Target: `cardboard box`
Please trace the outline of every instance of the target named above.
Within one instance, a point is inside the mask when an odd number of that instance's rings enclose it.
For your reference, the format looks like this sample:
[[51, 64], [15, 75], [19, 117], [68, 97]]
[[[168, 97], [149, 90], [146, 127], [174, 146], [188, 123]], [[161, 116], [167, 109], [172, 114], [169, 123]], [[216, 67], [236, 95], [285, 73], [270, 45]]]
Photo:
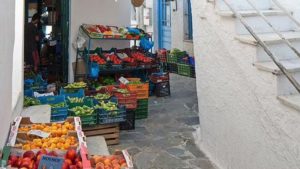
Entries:
[[[9, 133], [7, 144], [8, 146], [12, 146], [15, 144], [17, 136], [19, 128], [20, 127], [25, 126], [29, 126], [35, 124], [41, 124], [39, 123], [32, 123], [30, 119], [30, 117], [23, 117], [19, 116], [17, 117], [16, 117], [11, 126], [10, 135]], [[76, 131], [78, 136], [80, 136], [79, 140], [82, 141], [85, 139], [82, 137], [85, 137], [82, 131], [81, 122], [80, 117], [70, 117], [65, 120], [65, 121], [69, 122], [74, 125]], [[53, 123], [44, 123], [47, 125], [51, 125]], [[65, 122], [61, 122], [59, 123], [63, 123]]]

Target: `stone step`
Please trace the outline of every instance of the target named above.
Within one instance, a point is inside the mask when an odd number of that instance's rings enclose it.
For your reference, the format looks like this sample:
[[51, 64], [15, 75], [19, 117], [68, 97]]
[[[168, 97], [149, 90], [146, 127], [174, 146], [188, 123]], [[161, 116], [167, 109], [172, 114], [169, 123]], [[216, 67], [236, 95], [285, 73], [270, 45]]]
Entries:
[[[276, 10], [270, 9], [272, 10], [261, 10], [262, 13], [266, 16], [274, 16], [283, 15], [284, 13], [284, 12], [280, 10]], [[237, 11], [244, 17], [248, 17], [259, 16], [259, 15], [256, 10], [244, 10], [242, 11]], [[225, 17], [233, 17], [236, 16], [232, 13], [234, 12], [228, 11], [217, 11], [218, 15]]]
[[[296, 28], [296, 24], [294, 24], [291, 20], [286, 14], [282, 13], [278, 13], [274, 15], [270, 15], [266, 16], [267, 19], [277, 31], [281, 32], [285, 32], [292, 31]], [[257, 15], [251, 15], [253, 16], [248, 16], [244, 17], [245, 22], [249, 25], [256, 34], [269, 33], [275, 32], [273, 30], [268, 24], [261, 16]], [[236, 19], [235, 22], [236, 29], [236, 33], [239, 35], [247, 35], [251, 34], [249, 32], [241, 22], [239, 19]]]
[[[253, 9], [246, 0], [237, 0], [231, 1], [233, 0], [228, 0], [228, 2], [232, 5], [234, 9], [239, 10], [253, 10]], [[269, 0], [258, 0], [254, 2], [254, 3], [257, 8], [261, 10], [267, 10], [271, 9], [272, 5], [271, 1]], [[229, 9], [226, 4], [225, 4], [223, 0], [215, 0], [216, 6], [217, 9], [221, 11], [223, 10], [228, 11]]]
[[280, 102], [285, 105], [289, 107], [297, 110], [300, 111], [300, 94], [297, 94], [293, 95], [279, 96], [277, 97]]
[[[257, 34], [260, 38], [263, 41], [267, 44], [275, 44], [283, 41], [282, 40], [276, 33], [264, 33], [262, 34]], [[241, 42], [244, 43], [254, 45], [258, 45], [257, 41], [254, 39], [252, 35], [237, 35], [235, 38]], [[292, 41], [300, 40], [300, 32], [298, 31], [288, 31], [286, 32], [281, 32], [286, 39]]]
[[[280, 60], [292, 60], [297, 59], [300, 57], [283, 41], [279, 41], [275, 43], [268, 43], [267, 45], [270, 51]], [[271, 61], [270, 57], [267, 54], [263, 48], [259, 45], [256, 49], [257, 50], [256, 59], [257, 57], [257, 62], [267, 62]], [[289, 40], [289, 41], [295, 49], [296, 48], [300, 53], [300, 40], [290, 39]]]
[[[273, 61], [268, 61], [270, 62], [258, 62], [254, 63], [254, 66], [258, 68], [260, 70], [272, 73], [276, 75], [281, 75], [282, 73], [280, 69], [278, 67]], [[283, 60], [280, 61], [283, 66], [290, 72], [293, 73], [300, 72], [300, 58], [297, 59]]]

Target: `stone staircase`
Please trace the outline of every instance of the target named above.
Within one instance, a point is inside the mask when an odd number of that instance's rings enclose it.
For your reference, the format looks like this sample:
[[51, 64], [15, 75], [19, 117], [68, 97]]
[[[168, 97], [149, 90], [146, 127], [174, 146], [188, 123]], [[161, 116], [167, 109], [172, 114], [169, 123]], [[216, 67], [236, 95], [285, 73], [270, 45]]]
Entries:
[[[240, 21], [229, 9], [223, 0], [210, 0], [208, 1], [215, 4], [216, 13], [224, 19], [234, 18], [235, 30], [236, 34], [235, 39], [243, 43], [256, 47], [256, 55], [253, 64], [258, 70], [271, 73], [276, 76], [277, 84], [277, 99], [284, 105], [297, 110], [300, 111], [300, 95], [294, 87], [262, 48]], [[265, 42], [268, 47], [275, 56], [279, 59], [282, 64], [289, 72], [293, 74], [294, 78], [300, 83], [300, 59], [296, 54], [272, 29], [252, 7], [248, 4], [247, 0], [236, 0], [232, 1], [229, 1], [234, 9], [238, 11], [262, 41]], [[288, 17], [286, 13], [280, 10], [276, 5], [272, 3], [272, 0], [251, 0], [255, 5], [266, 17], [276, 30], [277, 30], [300, 52], [300, 31], [296, 24]]]

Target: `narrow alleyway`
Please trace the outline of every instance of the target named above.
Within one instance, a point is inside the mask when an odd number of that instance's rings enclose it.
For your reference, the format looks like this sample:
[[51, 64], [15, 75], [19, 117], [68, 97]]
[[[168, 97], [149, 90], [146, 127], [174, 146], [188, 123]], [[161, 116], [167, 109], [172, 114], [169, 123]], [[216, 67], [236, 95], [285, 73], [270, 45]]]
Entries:
[[111, 151], [115, 149], [123, 149], [128, 148], [129, 152], [133, 157], [136, 169], [212, 169], [214, 168], [202, 152], [194, 145], [193, 133], [199, 124], [195, 79], [175, 75], [171, 75], [171, 97], [161, 98], [151, 97], [149, 104], [149, 117], [145, 120], [138, 120], [136, 123], [136, 129], [133, 131], [125, 131], [121, 132], [120, 145], [110, 147]]

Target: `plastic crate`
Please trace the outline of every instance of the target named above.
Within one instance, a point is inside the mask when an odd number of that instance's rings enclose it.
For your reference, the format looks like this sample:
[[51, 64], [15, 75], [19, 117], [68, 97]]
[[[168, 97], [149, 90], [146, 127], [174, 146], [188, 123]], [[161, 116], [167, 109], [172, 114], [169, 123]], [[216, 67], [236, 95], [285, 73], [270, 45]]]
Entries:
[[173, 55], [169, 53], [168, 52], [167, 59], [167, 63], [178, 63], [178, 57]]
[[69, 116], [76, 117], [74, 116], [79, 117], [80, 117], [82, 126], [85, 127], [89, 127], [94, 126], [98, 124], [98, 114], [96, 109], [93, 114], [89, 115], [75, 115], [75, 113], [74, 112], [69, 110]]
[[[137, 96], [137, 99], [145, 99], [149, 98], [149, 83], [145, 83], [141, 84], [128, 84], [127, 86], [130, 91], [136, 92]], [[138, 78], [128, 78], [126, 79], [130, 81], [131, 82], [140, 82], [140, 79]]]
[[152, 73], [150, 77], [151, 82], [156, 83], [166, 82], [170, 80], [169, 73], [163, 73], [159, 72], [161, 73]]
[[190, 56], [189, 59], [189, 63], [191, 66], [195, 67], [195, 58]]
[[126, 119], [125, 121], [120, 123], [119, 128], [120, 126], [120, 130], [134, 130], [135, 128], [135, 111], [130, 110], [126, 112]]
[[51, 111], [51, 122], [65, 121], [67, 119], [68, 115], [68, 108], [66, 107], [64, 108], [52, 108]]
[[178, 68], [177, 63], [168, 63], [167, 66], [167, 70], [171, 73], [178, 73]]
[[118, 110], [107, 111], [103, 109], [98, 109], [98, 124], [109, 124], [123, 122], [126, 120], [126, 110], [125, 106], [120, 106], [119, 105]]
[[148, 117], [148, 99], [140, 99], [142, 100], [138, 100], [138, 106], [136, 110], [135, 111], [135, 119], [144, 119]]
[[189, 77], [196, 78], [195, 66], [194, 68], [192, 65], [191, 70], [191, 76]]
[[177, 64], [178, 68], [178, 74], [181, 75], [191, 77], [192, 75], [192, 70], [190, 65], [182, 64]]
[[131, 92], [127, 94], [124, 94], [116, 92], [117, 93], [114, 93], [115, 96], [118, 100], [119, 105], [123, 105], [129, 110], [133, 110], [137, 108], [137, 94], [135, 92]]
[[84, 91], [84, 89], [70, 90], [66, 90], [68, 89], [61, 88], [60, 91], [60, 95], [64, 95], [66, 98], [69, 97], [73, 98], [76, 97], [81, 98], [85, 96]]
[[[51, 108], [51, 121], [55, 122], [58, 121], [62, 121], [66, 119], [68, 115], [68, 106], [64, 106], [66, 107], [55, 108]], [[48, 96], [38, 97], [38, 100], [40, 100], [41, 104], [47, 104], [51, 105], [54, 104], [65, 103], [65, 105], [67, 105], [65, 100], [65, 96], [61, 96], [61, 95], [59, 96]]]
[[27, 89], [25, 90], [24, 91], [24, 96], [31, 97], [33, 97], [33, 90], [31, 89]]
[[95, 100], [92, 98], [84, 97], [86, 98], [84, 98], [82, 103], [72, 103], [67, 99], [66, 98], [69, 109], [71, 109], [75, 107], [79, 107], [77, 106], [81, 107], [85, 105], [85, 106], [92, 107], [94, 106]]
[[57, 96], [48, 96], [38, 97], [39, 101], [40, 99], [41, 104], [48, 104], [52, 105], [53, 104], [57, 104], [62, 102], [66, 103], [65, 96], [61, 95]]
[[161, 83], [157, 83], [155, 87], [155, 95], [158, 97], [162, 97], [169, 96], [171, 95], [170, 88], [170, 83], [168, 82], [163, 82]]

